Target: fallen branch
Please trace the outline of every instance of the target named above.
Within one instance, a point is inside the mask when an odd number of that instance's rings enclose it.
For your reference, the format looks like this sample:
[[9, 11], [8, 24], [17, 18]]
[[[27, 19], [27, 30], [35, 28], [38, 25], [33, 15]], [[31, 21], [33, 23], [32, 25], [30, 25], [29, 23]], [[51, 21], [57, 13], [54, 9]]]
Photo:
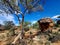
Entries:
[[[32, 37], [30, 36], [35, 37], [38, 33], [40, 31], [32, 31], [34, 32], [28, 31], [26, 32], [25, 33], [24, 39], [25, 38], [26, 39]], [[20, 38], [21, 40], [21, 32], [20, 32], [17, 37], [16, 37], [12, 43], [13, 44], [15, 44], [18, 39]], [[31, 32], [32, 33], [31, 35], [30, 32]]]

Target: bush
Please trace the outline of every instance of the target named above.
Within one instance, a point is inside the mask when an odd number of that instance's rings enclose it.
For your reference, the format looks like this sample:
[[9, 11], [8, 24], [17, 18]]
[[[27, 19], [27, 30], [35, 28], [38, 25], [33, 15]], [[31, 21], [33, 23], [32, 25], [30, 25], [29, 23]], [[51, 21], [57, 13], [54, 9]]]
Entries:
[[50, 45], [51, 43], [52, 42], [48, 41], [44, 44], [46, 45]]
[[15, 26], [13, 22], [14, 21], [4, 21], [4, 26], [6, 30], [8, 30], [14, 26]]
[[55, 42], [60, 41], [60, 35], [57, 31], [57, 33], [52, 34], [52, 37], [49, 37], [49, 41], [53, 42], [51, 43]]
[[13, 28], [12, 27], [9, 31], [10, 36], [14, 36], [15, 34], [15, 29]]
[[25, 27], [24, 30], [27, 31], [29, 30], [29, 27]]

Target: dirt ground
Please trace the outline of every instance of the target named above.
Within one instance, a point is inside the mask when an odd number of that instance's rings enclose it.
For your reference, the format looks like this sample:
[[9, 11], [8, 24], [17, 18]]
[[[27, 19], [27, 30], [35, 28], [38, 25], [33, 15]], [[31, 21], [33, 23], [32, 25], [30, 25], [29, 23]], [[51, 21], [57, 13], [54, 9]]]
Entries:
[[[0, 37], [0, 38], [3, 39], [2, 41], [1, 39], [0, 41], [0, 45], [8, 45], [12, 43], [16, 36], [17, 35], [11, 36], [11, 35], [6, 37], [6, 41], [5, 39], [4, 41], [5, 38], [3, 38], [1, 38], [2, 35]], [[34, 38], [34, 41], [32, 45], [34, 45], [47, 45], [43, 43], [43, 44], [42, 43], [41, 41], [43, 40], [43, 42], [46, 41], [48, 41], [43, 37], [45, 36], [40, 37], [40, 39], [36, 38], [38, 37], [36, 35]], [[49, 44], [51, 45], [60, 45], [60, 41], [57, 42], [53, 43]], [[5, 30], [6, 31], [0, 31], [0, 34], [3, 33], [7, 33], [7, 35], [9, 31]], [[57, 32], [58, 30], [59, 29], [60, 29], [60, 28], [56, 28], [57, 29], [53, 29], [53, 32]], [[15, 30], [18, 32], [20, 31]], [[35, 29], [30, 29], [33, 30]], [[15, 44], [18, 45], [19, 45], [19, 44]], [[27, 44], [30, 45], [32, 44]], [[18, 43], [18, 41], [16, 42]], [[4, 35], [6, 34], [3, 34]]]

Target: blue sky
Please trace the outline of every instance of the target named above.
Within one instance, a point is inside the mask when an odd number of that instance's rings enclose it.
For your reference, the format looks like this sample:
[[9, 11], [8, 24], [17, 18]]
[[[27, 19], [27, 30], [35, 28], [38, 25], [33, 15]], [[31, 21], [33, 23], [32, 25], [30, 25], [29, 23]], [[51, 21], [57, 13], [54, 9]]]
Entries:
[[[46, 2], [44, 6], [43, 5], [44, 11], [41, 11], [33, 12], [30, 14], [26, 14], [25, 17], [25, 21], [32, 22], [34, 23], [35, 22], [42, 18], [47, 17], [54, 18], [52, 17], [60, 15], [60, 0], [46, 0]], [[12, 16], [12, 19], [8, 18], [9, 20], [13, 20], [13, 21], [17, 26], [18, 24], [17, 17], [13, 15], [13, 16], [10, 15], [11, 18]], [[0, 17], [0, 22], [2, 19], [0, 15]], [[21, 20], [21, 16], [20, 14], [20, 18]], [[22, 8], [24, 7], [20, 7]], [[23, 10], [24, 9], [22, 9], [22, 10]], [[8, 16], [8, 17], [9, 17], [10, 16]], [[1, 23], [2, 23], [2, 22], [1, 21]]]
[[41, 18], [48, 17], [52, 17], [56, 15], [60, 15], [60, 0], [46, 0], [46, 2], [44, 6], [43, 5], [44, 11], [40, 12], [42, 11], [38, 12], [37, 12], [25, 15], [25, 21], [36, 21], [40, 19]]
[[37, 12], [25, 15], [25, 21], [30, 21], [39, 20], [40, 18], [47, 17], [52, 17], [56, 15], [60, 15], [60, 0], [46, 0], [46, 2], [44, 6], [43, 5], [44, 11]]

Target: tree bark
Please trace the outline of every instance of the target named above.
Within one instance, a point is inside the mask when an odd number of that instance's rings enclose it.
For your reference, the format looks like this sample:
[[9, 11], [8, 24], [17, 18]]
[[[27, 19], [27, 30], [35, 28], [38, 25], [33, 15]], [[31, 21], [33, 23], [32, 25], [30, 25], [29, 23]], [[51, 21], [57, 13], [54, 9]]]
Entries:
[[20, 37], [21, 33], [19, 33], [17, 37], [16, 37], [12, 43], [13, 44], [17, 43], [16, 42]]
[[[16, 42], [19, 38], [22, 39], [24, 38], [24, 25], [23, 27], [24, 19], [24, 15], [27, 9], [25, 9], [24, 13], [20, 15], [22, 15], [22, 18], [21, 27], [22, 25], [21, 29], [22, 27], [21, 33], [19, 33], [17, 37], [16, 37], [12, 43], [13, 44], [17, 43]], [[20, 25], [20, 21], [18, 16], [16, 15], [18, 19]], [[20, 36], [21, 36], [21, 37], [20, 38]]]

